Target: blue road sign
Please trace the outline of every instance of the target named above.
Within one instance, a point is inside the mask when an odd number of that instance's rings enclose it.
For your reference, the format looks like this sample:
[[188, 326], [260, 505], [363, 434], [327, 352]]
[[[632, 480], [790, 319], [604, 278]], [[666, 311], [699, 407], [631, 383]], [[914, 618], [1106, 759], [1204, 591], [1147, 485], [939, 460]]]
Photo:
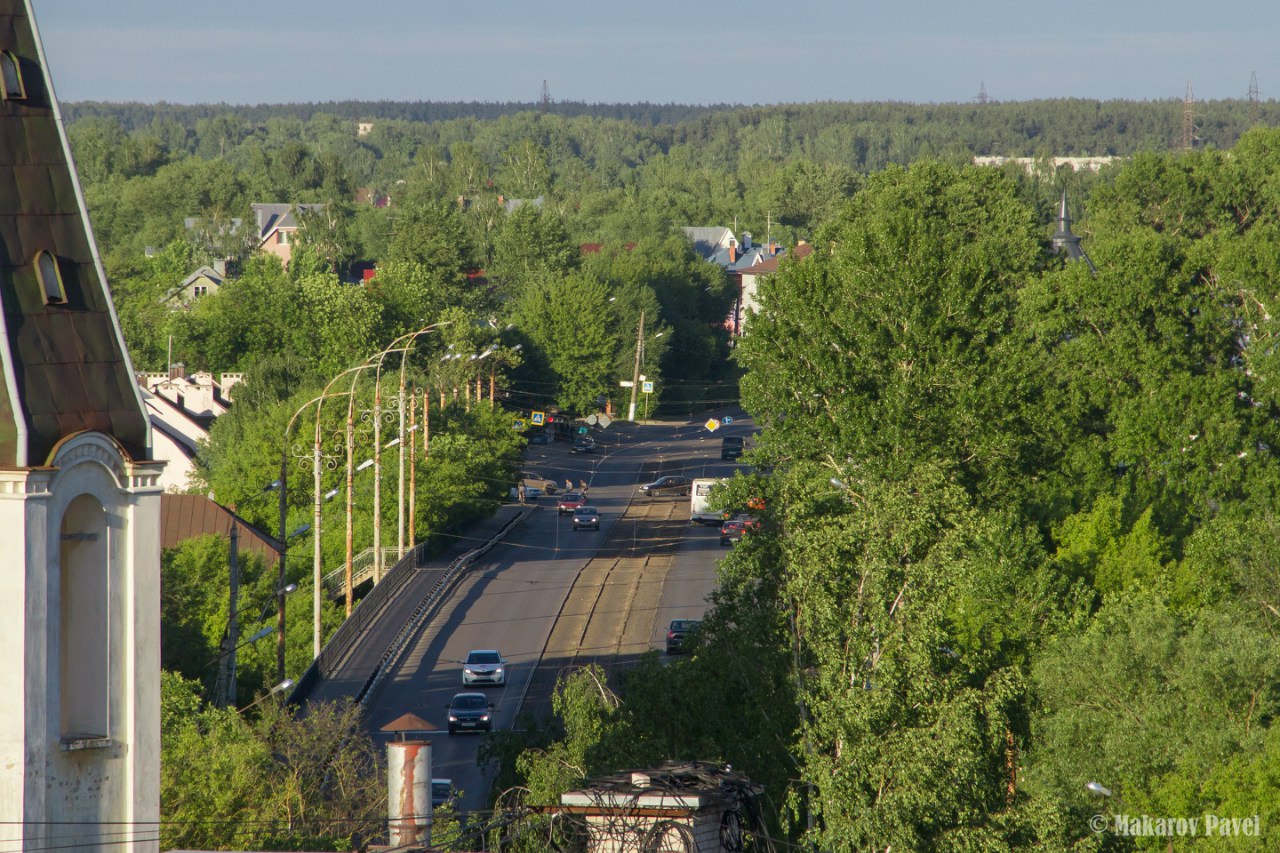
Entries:
[[721, 420], [722, 424], [727, 425], [731, 425], [734, 419], [730, 416], [724, 416]]

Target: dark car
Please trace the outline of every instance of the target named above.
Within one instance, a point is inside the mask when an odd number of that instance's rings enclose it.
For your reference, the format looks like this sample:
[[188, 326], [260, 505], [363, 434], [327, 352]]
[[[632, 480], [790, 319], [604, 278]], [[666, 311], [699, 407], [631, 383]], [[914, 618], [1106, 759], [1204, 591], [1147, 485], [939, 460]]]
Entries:
[[720, 544], [723, 546], [729, 545], [740, 540], [746, 528], [746, 520], [739, 518], [732, 518], [724, 521], [721, 526], [720, 531]]
[[662, 477], [652, 482], [641, 486], [639, 490], [640, 494], [650, 497], [659, 497], [665, 495], [688, 496], [691, 491], [692, 482], [690, 478], [679, 476], [671, 475]]
[[701, 620], [683, 619], [675, 619], [670, 624], [666, 636], [666, 651], [668, 655], [680, 653], [686, 651], [700, 628]]
[[451, 735], [461, 730], [484, 731], [493, 731], [492, 706], [485, 694], [476, 692], [457, 693], [448, 707], [448, 730]]
[[575, 531], [581, 529], [588, 529], [599, 530], [600, 520], [600, 516], [598, 511], [595, 507], [587, 506], [583, 506], [574, 511], [573, 520], [573, 528]]
[[594, 453], [596, 449], [596, 441], [590, 436], [583, 435], [575, 438], [572, 449], [576, 453]]
[[452, 780], [448, 778], [433, 778], [431, 781], [431, 794], [433, 807], [438, 807], [448, 804], [452, 804], [454, 797], [452, 787]]
[[541, 445], [548, 444], [550, 436], [545, 428], [530, 430], [526, 433], [528, 443]]
[[558, 510], [560, 515], [573, 513], [585, 504], [585, 497], [581, 493], [575, 492], [566, 492], [561, 497], [558, 504]]
[[741, 436], [726, 436], [722, 439], [721, 450], [721, 460], [726, 461], [735, 461], [743, 455], [745, 444], [745, 438]]

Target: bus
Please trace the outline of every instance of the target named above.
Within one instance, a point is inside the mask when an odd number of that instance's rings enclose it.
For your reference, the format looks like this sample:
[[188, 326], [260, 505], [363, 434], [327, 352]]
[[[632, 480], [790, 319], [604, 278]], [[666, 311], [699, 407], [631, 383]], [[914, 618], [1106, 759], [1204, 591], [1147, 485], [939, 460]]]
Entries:
[[723, 511], [710, 509], [710, 497], [715, 486], [723, 482], [724, 478], [693, 479], [690, 493], [691, 507], [690, 524], [720, 525], [723, 520]]

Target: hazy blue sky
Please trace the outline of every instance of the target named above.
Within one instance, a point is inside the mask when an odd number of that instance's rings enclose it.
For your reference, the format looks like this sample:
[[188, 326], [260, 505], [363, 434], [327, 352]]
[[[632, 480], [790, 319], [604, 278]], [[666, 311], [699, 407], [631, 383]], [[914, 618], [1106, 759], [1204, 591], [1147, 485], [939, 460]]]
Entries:
[[32, 0], [59, 97], [64, 100], [266, 103], [339, 100], [535, 101], [546, 79], [553, 99], [595, 102], [772, 103], [826, 100], [971, 101], [983, 85], [993, 100], [1019, 100], [1048, 97], [1182, 99], [1189, 81], [1197, 99], [1245, 98], [1254, 72], [1264, 101], [1280, 94], [1280, 2], [1191, 0], [1015, 0], [797, 0], [793, 2], [666, 0], [452, 0]]

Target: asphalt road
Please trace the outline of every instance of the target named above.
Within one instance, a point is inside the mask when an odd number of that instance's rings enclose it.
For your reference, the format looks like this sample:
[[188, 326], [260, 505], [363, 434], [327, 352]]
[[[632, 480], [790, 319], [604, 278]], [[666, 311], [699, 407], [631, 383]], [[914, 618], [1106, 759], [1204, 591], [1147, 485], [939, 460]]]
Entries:
[[[541, 497], [538, 510], [471, 567], [422, 630], [369, 703], [369, 726], [374, 733], [409, 711], [440, 728], [431, 735], [433, 776], [449, 778], [462, 793], [459, 805], [466, 812], [484, 807], [488, 783], [476, 757], [484, 735], [446, 734], [446, 709], [455, 692], [477, 689], [489, 695], [498, 727], [511, 727], [522, 704], [545, 707], [549, 666], [554, 673], [560, 658], [539, 663], [551, 643], [562, 657], [568, 634], [571, 659], [575, 653], [593, 659], [663, 647], [666, 624], [673, 618], [697, 617], [706, 610], [705, 598], [715, 585], [715, 564], [723, 552], [715, 528], [688, 525], [688, 498], [648, 499], [635, 497], [637, 487], [660, 473], [702, 477], [728, 476], [737, 466], [719, 461], [720, 439], [726, 432], [743, 434], [752, 428], [742, 420], [712, 435], [698, 421], [680, 425], [627, 425], [597, 433], [598, 454], [572, 454], [567, 443], [530, 446], [525, 468], [560, 482], [588, 480], [590, 501], [602, 512], [601, 531], [572, 531], [571, 517], [558, 515], [553, 497]], [[497, 648], [508, 661], [507, 684], [502, 687], [462, 688], [461, 663], [470, 649]], [[592, 601], [590, 614], [574, 602], [584, 596]], [[663, 548], [650, 533], [660, 529]]]

